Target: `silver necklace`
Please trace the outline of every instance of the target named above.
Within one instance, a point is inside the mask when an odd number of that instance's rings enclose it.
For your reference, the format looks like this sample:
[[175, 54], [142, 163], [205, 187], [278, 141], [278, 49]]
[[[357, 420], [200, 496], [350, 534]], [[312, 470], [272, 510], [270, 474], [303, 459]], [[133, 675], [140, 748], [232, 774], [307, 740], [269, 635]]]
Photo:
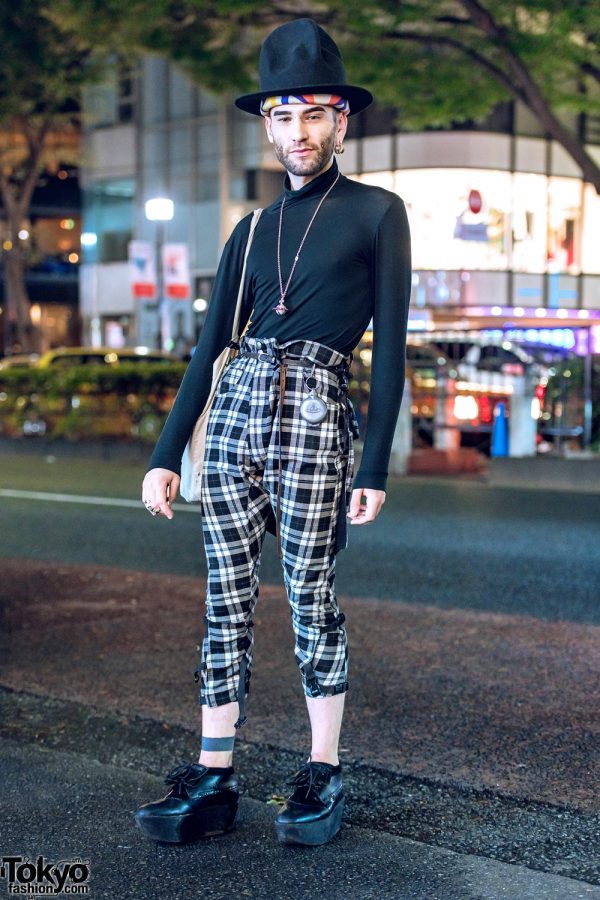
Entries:
[[290, 311], [285, 305], [285, 299], [297, 264], [304, 244], [313, 223], [318, 213], [321, 206], [331, 191], [335, 186], [341, 174], [339, 171], [334, 181], [321, 199], [309, 223], [303, 236], [295, 256], [291, 271], [284, 287], [281, 268], [281, 238], [282, 232], [283, 212], [285, 201], [285, 194], [282, 200], [280, 211], [277, 250], [277, 256], [280, 296], [280, 301], [273, 309], [278, 315], [282, 315]]

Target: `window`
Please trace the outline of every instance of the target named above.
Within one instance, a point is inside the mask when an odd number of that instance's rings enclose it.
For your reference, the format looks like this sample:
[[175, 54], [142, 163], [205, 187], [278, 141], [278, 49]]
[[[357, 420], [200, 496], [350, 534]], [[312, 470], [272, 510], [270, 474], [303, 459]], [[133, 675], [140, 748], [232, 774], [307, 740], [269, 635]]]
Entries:
[[[428, 168], [396, 171], [393, 188], [405, 201], [411, 226], [414, 268], [423, 270], [506, 271], [529, 273], [563, 273], [575, 275], [587, 266], [597, 266], [597, 251], [588, 243], [581, 249], [581, 179], [502, 171], [454, 168]], [[588, 234], [598, 231], [587, 224], [600, 219], [600, 199], [586, 193], [586, 226]], [[392, 173], [383, 172], [360, 176], [361, 181], [391, 189]]]
[[504, 270], [508, 268], [510, 249], [511, 173], [501, 171], [453, 168], [443, 169], [429, 168], [396, 171], [395, 190], [405, 201], [411, 225], [413, 252], [413, 265], [415, 269], [465, 270]]
[[547, 252], [548, 272], [565, 272], [578, 275], [580, 270], [579, 261], [578, 235], [580, 223], [581, 201], [581, 184], [580, 179], [560, 177], [549, 178], [548, 195], [549, 200], [548, 219]]
[[134, 182], [130, 179], [121, 179], [112, 181], [91, 184], [84, 191], [83, 197], [84, 213], [84, 262], [107, 262], [126, 261], [128, 257], [128, 242], [132, 239], [133, 223]]

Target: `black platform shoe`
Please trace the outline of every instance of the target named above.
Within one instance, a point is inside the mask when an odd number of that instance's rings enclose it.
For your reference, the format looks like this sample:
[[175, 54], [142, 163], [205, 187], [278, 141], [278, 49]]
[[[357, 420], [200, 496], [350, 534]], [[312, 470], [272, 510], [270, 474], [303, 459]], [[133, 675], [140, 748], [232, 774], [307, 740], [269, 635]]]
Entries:
[[308, 762], [290, 779], [285, 783], [293, 787], [293, 791], [275, 821], [278, 840], [284, 843], [311, 845], [323, 844], [332, 839], [340, 829], [344, 805], [344, 794], [341, 767], [319, 762]]
[[233, 827], [239, 799], [238, 782], [232, 768], [216, 771], [199, 764], [183, 764], [173, 769], [165, 779], [165, 783], [173, 787], [162, 800], [143, 805], [135, 814], [136, 824], [145, 836], [157, 841], [176, 843], [184, 843], [203, 837], [221, 834]]

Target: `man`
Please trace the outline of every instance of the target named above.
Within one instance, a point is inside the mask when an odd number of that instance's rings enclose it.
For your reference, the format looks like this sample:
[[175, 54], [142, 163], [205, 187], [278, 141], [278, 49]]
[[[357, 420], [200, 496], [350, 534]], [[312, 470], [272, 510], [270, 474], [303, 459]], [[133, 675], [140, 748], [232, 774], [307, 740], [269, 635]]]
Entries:
[[[348, 84], [337, 45], [313, 20], [300, 18], [277, 29], [266, 40], [260, 56], [260, 92], [237, 98], [237, 107], [264, 118], [267, 136], [287, 173], [283, 195], [262, 213], [248, 257], [241, 325], [248, 325], [237, 356], [224, 373], [210, 414], [202, 486], [203, 529], [208, 568], [205, 632], [198, 676], [202, 709], [202, 742], [199, 763], [179, 766], [166, 779], [172, 788], [164, 799], [141, 807], [135, 817], [143, 833], [156, 840], [179, 842], [228, 830], [235, 820], [238, 792], [232, 765], [235, 731], [243, 724], [252, 663], [253, 634], [251, 617], [258, 595], [258, 567], [265, 530], [275, 528], [295, 635], [295, 656], [300, 669], [312, 732], [311, 756], [290, 781], [290, 796], [275, 822], [280, 841], [312, 845], [329, 841], [340, 829], [344, 800], [338, 745], [346, 692], [348, 655], [344, 618], [334, 596], [335, 553], [347, 545], [346, 521], [359, 526], [373, 521], [383, 507], [389, 456], [403, 388], [406, 326], [411, 281], [409, 229], [403, 202], [395, 194], [346, 179], [339, 173], [333, 152], [342, 153], [348, 116], [364, 109], [373, 100], [368, 91]], [[231, 337], [235, 302], [252, 216], [242, 219], [226, 245], [217, 273], [206, 324], [171, 413], [155, 449], [143, 487], [143, 500], [150, 512], [172, 518], [171, 505], [178, 491], [181, 454], [208, 396], [213, 362]], [[352, 352], [372, 319], [374, 335], [369, 418], [361, 465], [352, 491], [353, 461], [352, 439], [358, 433], [347, 389]]]

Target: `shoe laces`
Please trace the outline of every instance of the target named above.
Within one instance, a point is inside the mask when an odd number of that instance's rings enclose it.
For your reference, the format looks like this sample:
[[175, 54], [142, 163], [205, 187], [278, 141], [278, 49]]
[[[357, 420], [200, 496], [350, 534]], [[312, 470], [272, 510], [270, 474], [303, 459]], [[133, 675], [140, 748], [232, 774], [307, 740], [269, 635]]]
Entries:
[[286, 785], [293, 787], [297, 790], [304, 791], [307, 800], [311, 794], [315, 799], [319, 799], [319, 793], [321, 789], [331, 778], [331, 773], [329, 767], [325, 768], [325, 764], [321, 764], [312, 762], [314, 763], [305, 763], [291, 778], [286, 781]]
[[200, 781], [206, 772], [207, 768], [198, 764], [189, 763], [177, 766], [170, 771], [165, 778], [165, 783], [174, 787], [176, 795], [183, 796], [189, 793], [189, 790], [194, 788]]

